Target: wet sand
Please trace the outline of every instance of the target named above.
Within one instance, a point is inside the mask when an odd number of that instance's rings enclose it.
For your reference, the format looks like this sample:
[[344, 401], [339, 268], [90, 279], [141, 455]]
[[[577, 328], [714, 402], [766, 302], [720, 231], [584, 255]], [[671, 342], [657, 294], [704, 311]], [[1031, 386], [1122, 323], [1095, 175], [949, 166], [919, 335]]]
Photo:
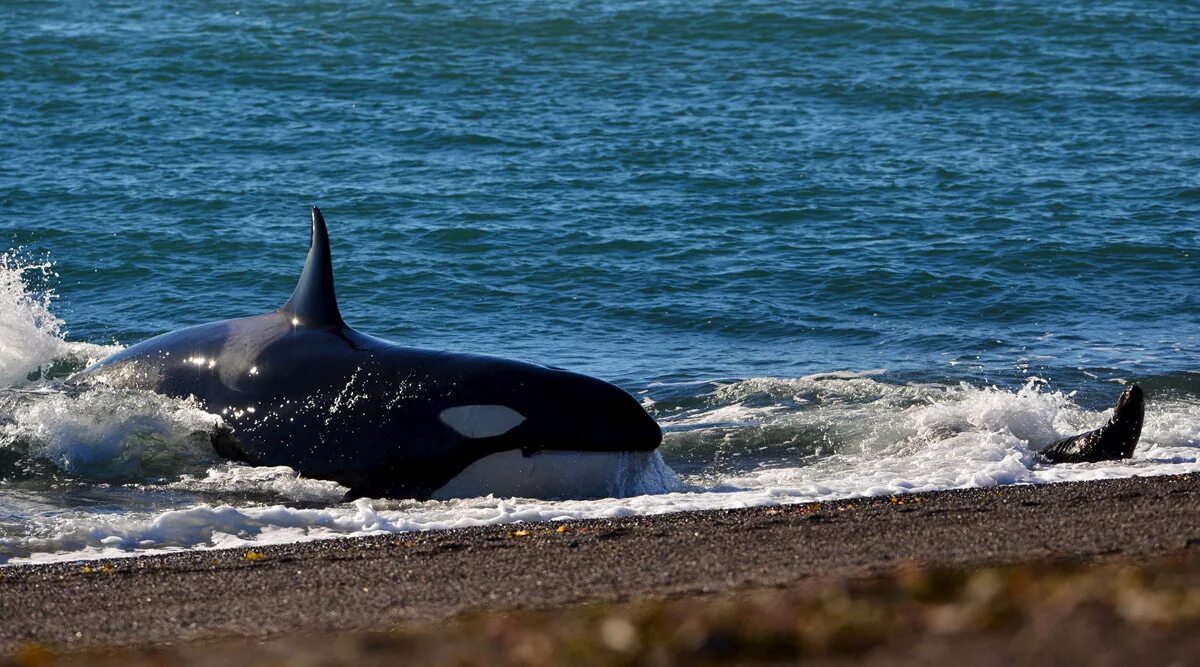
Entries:
[[468, 612], [557, 608], [584, 604], [684, 598], [772, 588], [802, 589], [834, 581], [885, 575], [913, 563], [932, 568], [964, 568], [1032, 562], [1142, 561], [1200, 550], [1200, 474], [945, 492], [766, 508], [702, 512], [601, 521], [514, 525], [128, 559], [0, 568], [0, 653], [33, 643], [63, 651], [99, 646], [151, 646], [230, 637], [259, 639], [356, 630], [381, 630], [408, 623], [424, 623]]

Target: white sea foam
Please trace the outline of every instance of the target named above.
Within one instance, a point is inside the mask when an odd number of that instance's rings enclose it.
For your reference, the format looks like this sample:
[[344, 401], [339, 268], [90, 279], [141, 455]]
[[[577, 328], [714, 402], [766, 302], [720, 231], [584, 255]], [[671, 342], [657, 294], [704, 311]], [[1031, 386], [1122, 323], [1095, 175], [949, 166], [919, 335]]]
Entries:
[[117, 347], [65, 341], [64, 323], [50, 309], [56, 295], [45, 283], [54, 276], [50, 262], [33, 260], [17, 249], [0, 254], [0, 449], [15, 450], [26, 458], [45, 460], [71, 475], [102, 482], [142, 481], [162, 476], [172, 478], [190, 470], [200, 471], [217, 460], [208, 437], [220, 420], [202, 411], [194, 402], [171, 399], [148, 392], [110, 390], [66, 391], [45, 379], [44, 372], [56, 363], [75, 369], [121, 349]]
[[[62, 390], [46, 380], [44, 371], [61, 361], [75, 367], [118, 349], [64, 341], [63, 322], [50, 311], [53, 291], [28, 287], [52, 275], [51, 266], [12, 252], [0, 256], [0, 454], [49, 463], [107, 502], [68, 503], [54, 488], [0, 486], [0, 564], [122, 556], [518, 522], [575, 520], [792, 503], [910, 492], [1200, 471], [1200, 405], [1193, 398], [1151, 397], [1142, 439], [1131, 461], [1049, 466], [1039, 461], [1036, 450], [1054, 440], [1099, 426], [1111, 413], [1087, 411], [1066, 394], [1047, 390], [1037, 377], [1016, 391], [962, 384], [907, 384], [879, 380], [880, 371], [823, 373], [794, 379], [758, 378], [715, 384], [693, 384], [697, 392], [674, 408], [646, 398], [643, 402], [662, 421], [667, 437], [659, 455], [595, 458], [578, 470], [573, 457], [504, 460], [508, 476], [519, 481], [508, 492], [539, 495], [544, 486], [526, 483], [531, 470], [552, 462], [558, 490], [583, 485], [617, 497], [591, 500], [544, 500], [488, 496], [437, 501], [367, 500], [341, 503], [346, 489], [332, 482], [302, 477], [289, 468], [255, 468], [217, 460], [208, 437], [221, 422], [192, 401], [171, 399], [151, 393], [104, 388]], [[678, 479], [663, 459], [689, 474]]]
[[221, 419], [203, 411], [192, 401], [172, 399], [150, 392], [100, 388], [76, 394], [61, 392], [45, 392], [29, 394], [11, 394], [0, 399], [9, 418], [0, 427], [0, 447], [18, 448], [28, 457], [44, 460], [73, 475], [102, 482], [132, 482], [164, 477], [175, 477], [187, 471], [200, 471], [218, 460], [209, 438]]
[[[750, 466], [686, 479], [685, 490], [624, 498], [555, 501], [489, 497], [436, 501], [363, 500], [315, 508], [297, 508], [286, 505], [215, 505], [202, 503], [182, 510], [109, 514], [84, 510], [46, 513], [37, 537], [0, 538], [0, 556], [11, 564], [153, 553], [182, 549], [206, 549], [519, 522], [575, 520], [794, 503], [947, 489], [1053, 482], [1200, 471], [1200, 405], [1184, 399], [1155, 401], [1133, 460], [1092, 464], [1050, 465], [1039, 462], [1035, 449], [1054, 439], [1099, 426], [1110, 413], [1087, 411], [1073, 402], [1071, 396], [1047, 390], [1035, 379], [1017, 392], [988, 387], [891, 384], [864, 377], [820, 377], [796, 379], [760, 378], [722, 385], [713, 392], [708, 410], [685, 411], [664, 420], [669, 434], [663, 449], [668, 459], [681, 455], [681, 447], [699, 434], [721, 443], [726, 435], [751, 429], [758, 439], [748, 449], [785, 447], [796, 433], [826, 432], [837, 450], [806, 462]], [[285, 469], [249, 469], [224, 463], [201, 478], [185, 478], [174, 486], [196, 490], [259, 490], [271, 486], [286, 499], [332, 502], [340, 487], [299, 478]], [[802, 409], [779, 410], [779, 402], [807, 401]]]
[[300, 502], [325, 503], [336, 503], [344, 497], [348, 489], [332, 481], [304, 477], [287, 466], [267, 467], [253, 467], [235, 463], [225, 463], [207, 469], [204, 474], [184, 474], [178, 480], [167, 485], [170, 489], [218, 495], [222, 494], [267, 495]]
[[52, 266], [48, 261], [36, 261], [17, 249], [0, 254], [0, 358], [0, 387], [12, 387], [27, 384], [31, 375], [36, 375], [56, 361], [72, 361], [85, 364], [110, 354], [120, 348], [66, 341], [64, 337], [64, 322], [51, 311], [51, 305], [57, 296], [50, 287], [31, 288], [29, 284], [35, 278], [42, 283], [55, 277]]

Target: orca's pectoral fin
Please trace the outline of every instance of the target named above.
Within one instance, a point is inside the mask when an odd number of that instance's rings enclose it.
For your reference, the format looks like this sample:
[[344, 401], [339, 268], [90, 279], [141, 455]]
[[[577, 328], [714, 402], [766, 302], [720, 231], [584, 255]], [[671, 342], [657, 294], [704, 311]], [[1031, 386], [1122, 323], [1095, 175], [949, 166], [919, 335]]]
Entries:
[[1142, 390], [1136, 384], [1130, 386], [1120, 397], [1111, 419], [1101, 428], [1064, 439], [1051, 444], [1042, 451], [1041, 455], [1051, 463], [1076, 463], [1126, 459], [1131, 458], [1139, 440], [1144, 420], [1144, 398]]
[[235, 435], [232, 429], [221, 423], [209, 435], [211, 444], [215, 452], [221, 457], [226, 459], [256, 465], [260, 463], [247, 453], [241, 442]]

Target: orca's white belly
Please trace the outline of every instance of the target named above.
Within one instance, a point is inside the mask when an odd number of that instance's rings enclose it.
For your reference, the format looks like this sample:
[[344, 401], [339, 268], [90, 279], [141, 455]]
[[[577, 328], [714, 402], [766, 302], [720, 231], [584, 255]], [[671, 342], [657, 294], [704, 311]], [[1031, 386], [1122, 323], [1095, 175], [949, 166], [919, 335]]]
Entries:
[[518, 450], [507, 450], [483, 458], [473, 463], [431, 495], [436, 500], [485, 496], [537, 498], [541, 499], [626, 497], [679, 490], [681, 485], [676, 475], [663, 461], [660, 452], [609, 452], [545, 451], [526, 457]]

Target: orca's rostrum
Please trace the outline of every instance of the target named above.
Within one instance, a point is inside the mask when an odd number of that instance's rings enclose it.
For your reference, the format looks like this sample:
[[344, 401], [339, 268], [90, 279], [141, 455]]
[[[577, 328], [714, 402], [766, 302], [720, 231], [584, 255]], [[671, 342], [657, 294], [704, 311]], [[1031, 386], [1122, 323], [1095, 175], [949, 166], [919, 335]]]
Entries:
[[321, 211], [313, 207], [311, 243], [303, 273], [290, 299], [278, 310], [258, 316], [202, 324], [151, 338], [106, 358], [72, 378], [72, 382], [98, 382], [122, 388], [148, 389], [177, 398], [194, 397], [206, 410], [221, 415], [227, 426], [213, 441], [220, 455], [256, 465], [289, 466], [305, 476], [335, 480], [349, 488], [351, 496], [434, 497], [496, 493], [538, 493], [536, 460], [561, 457], [540, 469], [568, 485], [547, 492], [554, 495], [590, 495], [597, 492], [570, 488], [571, 475], [558, 468], [598, 469], [596, 459], [622, 459], [627, 467], [651, 466], [663, 436], [657, 423], [630, 394], [605, 381], [555, 368], [481, 355], [459, 354], [405, 347], [355, 331], [343, 322], [336, 299], [328, 235]]

